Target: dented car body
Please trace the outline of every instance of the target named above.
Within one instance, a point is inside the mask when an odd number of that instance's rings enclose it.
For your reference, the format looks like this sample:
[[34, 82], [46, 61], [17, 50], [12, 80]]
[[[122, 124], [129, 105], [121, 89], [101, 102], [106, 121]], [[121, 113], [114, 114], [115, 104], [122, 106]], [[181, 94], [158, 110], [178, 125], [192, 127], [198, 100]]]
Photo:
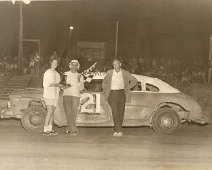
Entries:
[[[157, 78], [148, 77], [139, 75], [134, 75], [138, 81], [138, 83], [127, 95], [123, 126], [151, 126], [158, 134], [168, 134], [176, 132], [180, 127], [181, 123], [186, 121], [204, 124], [208, 123], [208, 119], [203, 112], [201, 106], [191, 97], [183, 93]], [[96, 73], [91, 82], [86, 87], [86, 91], [83, 92], [80, 101], [80, 105], [77, 117], [77, 126], [113, 126], [111, 110], [102, 93], [102, 89], [101, 85], [103, 78], [104, 80], [105, 73]], [[8, 106], [9, 107], [1, 112], [1, 118], [9, 118], [13, 117], [22, 119], [22, 123], [25, 128], [30, 131], [37, 131], [42, 129], [45, 115], [41, 116], [39, 112], [36, 108], [41, 107], [45, 113], [46, 106], [42, 99], [43, 89], [26, 89], [14, 91], [9, 97]], [[62, 100], [62, 90], [59, 104], [55, 112], [54, 123], [59, 126], [66, 126], [66, 116], [63, 109]], [[30, 108], [34, 108], [34, 110], [30, 110]]]

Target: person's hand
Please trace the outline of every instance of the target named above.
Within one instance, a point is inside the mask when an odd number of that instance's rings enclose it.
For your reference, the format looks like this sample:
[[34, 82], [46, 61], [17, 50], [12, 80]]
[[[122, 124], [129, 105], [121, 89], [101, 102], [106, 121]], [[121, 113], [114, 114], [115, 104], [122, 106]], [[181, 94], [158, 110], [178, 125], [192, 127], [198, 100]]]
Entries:
[[61, 84], [57, 84], [57, 87], [62, 88], [63, 88], [63, 85]]
[[124, 90], [125, 92], [129, 92], [130, 91], [129, 87], [126, 87]]
[[63, 87], [63, 89], [67, 89], [68, 88], [72, 86], [69, 84], [64, 84]]

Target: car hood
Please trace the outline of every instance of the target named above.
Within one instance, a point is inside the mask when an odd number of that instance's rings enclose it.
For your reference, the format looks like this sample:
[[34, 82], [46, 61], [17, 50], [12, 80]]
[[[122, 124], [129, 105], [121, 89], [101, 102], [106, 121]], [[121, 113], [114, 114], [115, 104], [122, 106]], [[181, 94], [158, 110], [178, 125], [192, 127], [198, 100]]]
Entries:
[[10, 97], [15, 96], [17, 96], [25, 98], [41, 98], [43, 93], [43, 89], [37, 88], [26, 88], [28, 89], [19, 90], [15, 90], [10, 96]]

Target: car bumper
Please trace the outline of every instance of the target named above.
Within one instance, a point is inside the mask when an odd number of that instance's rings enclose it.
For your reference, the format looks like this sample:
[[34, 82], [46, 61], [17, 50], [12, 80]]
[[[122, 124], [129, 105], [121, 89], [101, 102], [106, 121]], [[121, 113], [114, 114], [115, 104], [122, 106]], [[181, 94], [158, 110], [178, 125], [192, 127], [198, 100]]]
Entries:
[[14, 113], [10, 108], [6, 108], [2, 110], [1, 111], [0, 115], [1, 113], [0, 117], [3, 119], [6, 118], [10, 118], [15, 117]]
[[202, 124], [202, 125], [210, 123], [209, 122], [209, 117], [208, 117], [204, 115], [203, 115], [199, 118], [192, 118], [191, 120], [196, 123]]

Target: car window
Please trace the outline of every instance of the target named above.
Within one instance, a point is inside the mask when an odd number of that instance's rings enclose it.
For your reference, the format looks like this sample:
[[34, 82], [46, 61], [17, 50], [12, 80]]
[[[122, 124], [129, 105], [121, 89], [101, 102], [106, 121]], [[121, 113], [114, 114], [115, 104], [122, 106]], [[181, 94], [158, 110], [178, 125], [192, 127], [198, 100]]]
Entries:
[[147, 83], [146, 84], [146, 91], [155, 92], [159, 92], [159, 88], [151, 84]]
[[104, 80], [100, 79], [93, 79], [90, 83], [86, 82], [85, 84], [85, 88], [87, 91], [98, 92], [102, 92], [103, 88], [102, 90], [102, 81]]
[[141, 91], [142, 89], [141, 82], [138, 82], [135, 87], [131, 88], [130, 91]]

